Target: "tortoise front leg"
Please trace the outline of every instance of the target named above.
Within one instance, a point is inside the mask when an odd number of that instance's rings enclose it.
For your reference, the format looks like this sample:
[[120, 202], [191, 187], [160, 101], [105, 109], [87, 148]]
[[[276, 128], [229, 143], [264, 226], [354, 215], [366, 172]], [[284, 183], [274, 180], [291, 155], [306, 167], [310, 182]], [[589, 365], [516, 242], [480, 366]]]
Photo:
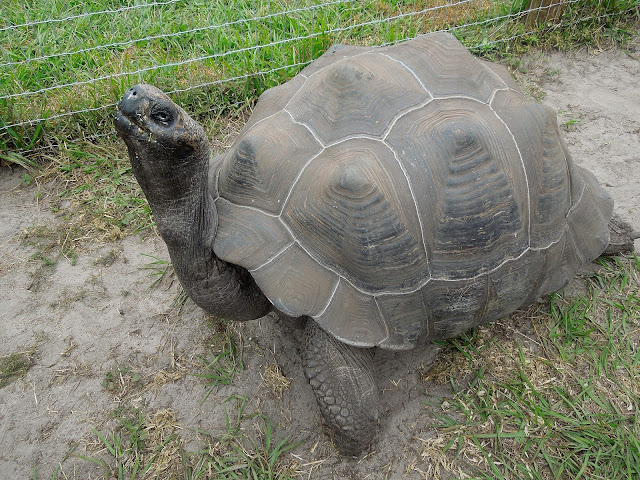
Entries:
[[325, 432], [331, 437], [341, 454], [354, 456], [370, 445], [375, 436], [378, 416], [378, 392], [373, 373], [373, 363], [370, 349], [353, 347], [340, 342], [317, 326], [314, 320], [308, 319], [305, 333], [306, 343], [303, 355], [303, 364], [305, 375], [309, 380], [321, 411]]

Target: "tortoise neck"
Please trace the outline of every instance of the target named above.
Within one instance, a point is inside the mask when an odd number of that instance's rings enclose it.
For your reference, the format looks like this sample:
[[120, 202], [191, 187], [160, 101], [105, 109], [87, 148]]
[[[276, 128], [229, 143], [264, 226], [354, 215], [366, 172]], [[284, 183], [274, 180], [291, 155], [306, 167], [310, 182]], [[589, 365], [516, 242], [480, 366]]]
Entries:
[[189, 250], [194, 247], [206, 245], [208, 240], [212, 240], [212, 236], [216, 226], [217, 216], [210, 214], [213, 204], [209, 194], [206, 179], [206, 171], [202, 169], [193, 174], [186, 182], [179, 182], [187, 184], [180, 188], [188, 191], [183, 196], [174, 197], [170, 200], [163, 200], [150, 202], [155, 221], [160, 234], [170, 249], [182, 250], [186, 248]]
[[189, 187], [189, 194], [176, 198], [171, 201], [154, 202], [152, 206], [160, 234], [167, 245], [174, 269], [183, 287], [192, 300], [209, 314], [228, 319], [241, 321], [260, 318], [270, 310], [271, 304], [257, 286], [247, 270], [219, 259], [212, 250], [218, 219], [216, 207], [209, 190], [208, 177], [209, 160], [208, 156], [193, 162], [199, 166], [189, 172], [189, 176], [179, 179], [184, 183], [178, 190]]
[[217, 224], [217, 214], [208, 190], [207, 174], [208, 158], [208, 149], [188, 163], [189, 168], [176, 173], [169, 189], [182, 194], [166, 198], [156, 196], [151, 205], [158, 230], [166, 244], [175, 270], [184, 288], [189, 291], [191, 285], [202, 282], [215, 273], [218, 260], [213, 251], [213, 241]]

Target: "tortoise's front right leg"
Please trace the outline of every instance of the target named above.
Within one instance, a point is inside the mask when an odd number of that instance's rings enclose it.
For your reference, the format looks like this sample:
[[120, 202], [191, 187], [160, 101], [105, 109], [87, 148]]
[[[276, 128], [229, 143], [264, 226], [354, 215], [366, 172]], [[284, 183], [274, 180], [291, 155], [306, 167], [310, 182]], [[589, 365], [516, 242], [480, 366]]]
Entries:
[[308, 319], [305, 332], [306, 343], [303, 355], [303, 364], [305, 375], [309, 380], [320, 408], [326, 433], [331, 437], [341, 454], [354, 456], [370, 445], [375, 436], [378, 416], [378, 390], [373, 374], [373, 363], [370, 349], [358, 348], [344, 344], [322, 330], [313, 319]]

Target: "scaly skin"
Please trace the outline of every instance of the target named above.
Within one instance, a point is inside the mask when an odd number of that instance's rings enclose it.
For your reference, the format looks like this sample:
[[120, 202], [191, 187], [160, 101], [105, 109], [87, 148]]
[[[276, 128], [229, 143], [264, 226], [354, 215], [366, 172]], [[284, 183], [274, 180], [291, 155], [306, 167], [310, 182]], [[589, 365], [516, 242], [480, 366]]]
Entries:
[[609, 244], [602, 255], [604, 256], [608, 255], [629, 254], [634, 252], [634, 240], [640, 238], [640, 231], [634, 231], [633, 227], [626, 221], [616, 214], [614, 214], [609, 224], [610, 241]]
[[115, 122], [115, 127], [127, 146], [133, 171], [150, 205], [159, 231], [168, 248], [178, 278], [193, 301], [210, 314], [232, 320], [242, 321], [259, 318], [273, 308], [246, 269], [223, 261], [216, 257], [213, 250], [213, 243], [218, 221], [217, 212], [208, 189], [208, 173], [210, 157], [210, 147], [204, 131], [184, 110], [173, 103], [164, 93], [151, 85], [137, 85], [129, 90], [118, 105]]
[[306, 346], [303, 355], [303, 364], [305, 375], [309, 380], [320, 408], [326, 432], [333, 440], [342, 455], [356, 456], [373, 441], [376, 432], [379, 406], [378, 391], [373, 374], [373, 363], [370, 349], [357, 348], [344, 344], [322, 330], [313, 320], [308, 319], [305, 331]]

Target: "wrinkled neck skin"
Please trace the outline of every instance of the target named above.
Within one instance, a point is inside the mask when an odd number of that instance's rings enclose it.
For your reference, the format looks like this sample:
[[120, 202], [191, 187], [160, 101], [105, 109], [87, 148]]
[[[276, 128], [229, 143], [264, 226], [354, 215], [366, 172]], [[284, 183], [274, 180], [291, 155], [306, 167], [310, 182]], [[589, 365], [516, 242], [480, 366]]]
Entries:
[[170, 164], [170, 169], [153, 175], [140, 175], [135, 171], [150, 165], [162, 165], [166, 163], [138, 159], [136, 151], [129, 151], [135, 174], [150, 204], [158, 230], [167, 245], [174, 269], [183, 287], [193, 301], [208, 313], [221, 318], [239, 321], [249, 320], [262, 317], [270, 310], [271, 304], [262, 293], [249, 273], [244, 269], [218, 259], [213, 252], [213, 243], [217, 226], [217, 214], [213, 200], [208, 190], [209, 146], [205, 145], [190, 155]]

